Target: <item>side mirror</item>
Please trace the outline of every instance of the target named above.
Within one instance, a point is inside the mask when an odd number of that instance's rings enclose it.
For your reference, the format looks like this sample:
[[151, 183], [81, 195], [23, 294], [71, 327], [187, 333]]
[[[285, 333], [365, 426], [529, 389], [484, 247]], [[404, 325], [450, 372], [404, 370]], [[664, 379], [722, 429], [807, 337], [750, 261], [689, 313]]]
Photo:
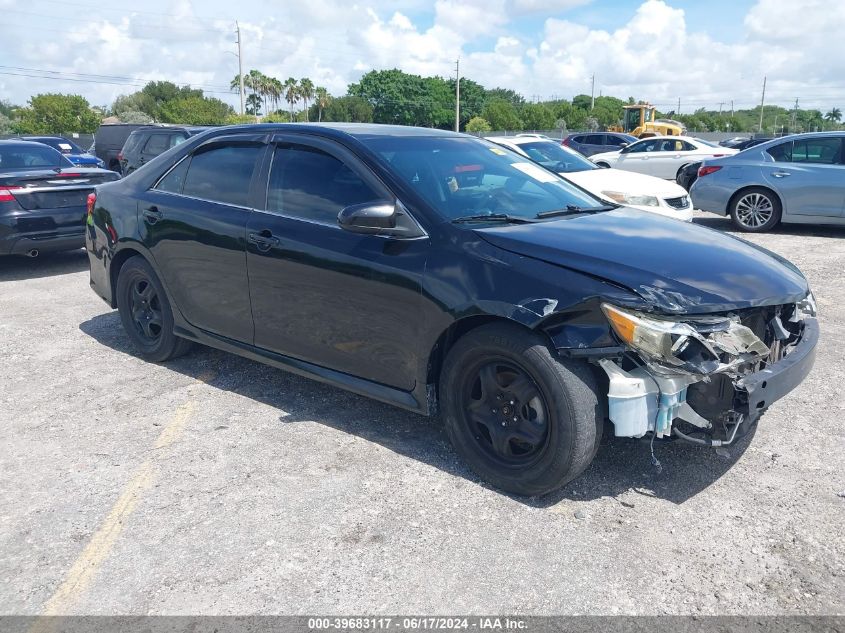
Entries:
[[629, 143], [625, 142], [623, 142], [618, 145], [622, 148], [628, 147]]
[[347, 206], [338, 213], [338, 223], [341, 228], [351, 232], [367, 234], [377, 234], [396, 227], [396, 205], [379, 201]]

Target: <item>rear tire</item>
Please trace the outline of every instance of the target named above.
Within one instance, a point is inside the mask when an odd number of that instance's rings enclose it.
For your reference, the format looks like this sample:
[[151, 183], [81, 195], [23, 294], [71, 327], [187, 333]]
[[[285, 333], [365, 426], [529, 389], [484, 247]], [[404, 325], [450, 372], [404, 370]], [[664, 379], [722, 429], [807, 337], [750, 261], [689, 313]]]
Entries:
[[770, 190], [760, 187], [753, 187], [741, 191], [732, 198], [729, 210], [734, 225], [740, 230], [745, 232], [758, 233], [769, 231], [779, 224], [782, 216], [782, 206], [778, 197]]
[[446, 431], [454, 447], [474, 471], [491, 484], [503, 490], [520, 495], [533, 496], [547, 493], [563, 486], [589, 466], [600, 444], [605, 416], [604, 398], [599, 394], [594, 376], [587, 364], [557, 357], [540, 335], [515, 325], [498, 323], [483, 326], [467, 334], [456, 343], [446, 358], [440, 380], [440, 393]]
[[175, 335], [173, 331], [174, 321], [172, 311], [162, 284], [148, 262], [139, 256], [133, 256], [125, 262], [119, 272], [116, 288], [118, 309], [124, 329], [139, 355], [147, 361], [162, 362], [185, 354], [191, 348], [192, 342]]

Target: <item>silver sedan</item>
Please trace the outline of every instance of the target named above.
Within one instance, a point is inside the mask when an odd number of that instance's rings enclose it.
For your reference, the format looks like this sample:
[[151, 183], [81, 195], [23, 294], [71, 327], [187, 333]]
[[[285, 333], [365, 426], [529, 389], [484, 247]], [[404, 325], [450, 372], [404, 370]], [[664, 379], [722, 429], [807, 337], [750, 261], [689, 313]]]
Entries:
[[695, 208], [723, 215], [730, 215], [734, 223], [740, 230], [752, 232], [768, 231], [780, 223], [803, 223], [845, 225], [845, 132], [836, 132], [799, 134], [772, 140], [728, 157], [706, 160], [699, 169], [698, 178], [689, 191]]

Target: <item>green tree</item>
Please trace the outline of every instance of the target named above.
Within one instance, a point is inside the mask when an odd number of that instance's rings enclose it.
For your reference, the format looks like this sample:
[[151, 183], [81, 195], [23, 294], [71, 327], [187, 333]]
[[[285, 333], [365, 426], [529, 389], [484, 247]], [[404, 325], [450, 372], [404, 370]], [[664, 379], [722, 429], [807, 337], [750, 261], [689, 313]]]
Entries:
[[467, 133], [480, 134], [491, 132], [492, 128], [489, 122], [484, 118], [476, 116], [469, 120], [465, 127]]
[[313, 82], [308, 78], [302, 78], [299, 82], [299, 95], [303, 102], [305, 111], [305, 117], [306, 123], [309, 119], [308, 114], [309, 103], [314, 99], [315, 93], [315, 88]]
[[374, 111], [372, 105], [366, 100], [360, 97], [354, 96], [346, 96], [338, 98], [332, 99], [325, 109], [323, 115], [323, 121], [344, 122], [373, 122]]
[[246, 97], [246, 114], [252, 115], [257, 117], [261, 115], [262, 102], [261, 98], [258, 94], [253, 92]]
[[57, 134], [73, 132], [92, 133], [96, 130], [100, 122], [100, 117], [92, 111], [87, 100], [78, 95], [52, 94], [40, 94], [31, 98], [28, 106], [17, 110], [18, 119], [14, 125], [16, 132], [34, 134]]
[[395, 69], [365, 73], [359, 82], [348, 85], [348, 95], [365, 99], [373, 107], [373, 120], [378, 123], [382, 123], [436, 127], [450, 127], [454, 125], [454, 94], [445, 80], [439, 77], [425, 78]]
[[289, 103], [290, 122], [294, 122], [294, 106], [299, 100], [300, 96], [298, 83], [296, 79], [290, 76], [283, 84], [283, 93], [285, 100]]
[[6, 115], [0, 112], [0, 134], [6, 135], [14, 133], [13, 121]]
[[178, 123], [190, 125], [217, 125], [225, 123], [229, 115], [233, 113], [232, 107], [218, 99], [193, 96], [177, 99], [164, 104], [162, 112], [162, 121], [169, 123]]
[[486, 91], [486, 97], [488, 101], [498, 99], [506, 101], [516, 108], [518, 108], [525, 104], [525, 98], [520, 94], [511, 89], [497, 88], [499, 87]]
[[525, 128], [531, 130], [549, 130], [554, 128], [556, 119], [555, 115], [552, 109], [542, 103], [533, 103], [525, 105], [522, 109], [521, 115]]
[[523, 129], [523, 123], [517, 113], [515, 106], [509, 101], [499, 98], [494, 98], [487, 102], [483, 111], [483, 118], [486, 119], [494, 130], [509, 131], [519, 131]]
[[315, 105], [317, 109], [317, 118], [318, 122], [322, 121], [323, 112], [328, 106], [332, 99], [326, 88], [322, 87], [317, 87], [315, 90]]
[[154, 122], [152, 118], [144, 112], [136, 110], [122, 110], [118, 116], [121, 123], [149, 124]]
[[[468, 78], [462, 78], [460, 84], [460, 122], [461, 128], [465, 128], [469, 121], [476, 117], [480, 117], [486, 101], [488, 97], [486, 89], [476, 82]], [[455, 82], [454, 78], [447, 80], [449, 99], [448, 106], [454, 108]]]
[[840, 109], [836, 107], [834, 107], [824, 115], [824, 119], [831, 123], [837, 123], [841, 121], [842, 117], [842, 113]]

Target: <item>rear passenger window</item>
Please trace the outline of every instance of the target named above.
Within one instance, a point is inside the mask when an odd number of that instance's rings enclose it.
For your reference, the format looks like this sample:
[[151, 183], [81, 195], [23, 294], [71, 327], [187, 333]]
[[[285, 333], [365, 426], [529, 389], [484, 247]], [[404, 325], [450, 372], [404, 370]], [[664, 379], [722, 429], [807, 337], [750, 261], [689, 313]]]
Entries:
[[279, 146], [275, 150], [268, 190], [267, 210], [298, 218], [335, 225], [339, 211], [348, 206], [376, 201], [384, 197], [375, 192], [365, 181], [348, 166], [333, 156], [313, 148], [301, 146]]
[[185, 178], [190, 161], [188, 157], [180, 162], [158, 182], [154, 189], [162, 191], [179, 194], [182, 190]]
[[598, 134], [594, 134], [592, 135], [587, 135], [583, 143], [590, 145], [604, 145], [604, 135]]
[[148, 139], [144, 147], [144, 153], [156, 155], [160, 154], [167, 150], [170, 146], [169, 139], [170, 141], [170, 135], [162, 134], [153, 134]]
[[615, 146], [620, 146], [629, 142], [623, 139], [623, 138], [611, 135], [607, 135], [605, 144]]
[[255, 165], [264, 146], [247, 144], [220, 145], [195, 153], [192, 157], [186, 174], [182, 191], [184, 195], [233, 205], [248, 206], [250, 185]]
[[842, 158], [841, 153], [842, 142], [840, 138], [832, 137], [825, 138], [815, 138], [796, 140], [793, 143], [791, 158], [791, 162], [811, 163], [820, 164], [835, 164], [840, 163]]

